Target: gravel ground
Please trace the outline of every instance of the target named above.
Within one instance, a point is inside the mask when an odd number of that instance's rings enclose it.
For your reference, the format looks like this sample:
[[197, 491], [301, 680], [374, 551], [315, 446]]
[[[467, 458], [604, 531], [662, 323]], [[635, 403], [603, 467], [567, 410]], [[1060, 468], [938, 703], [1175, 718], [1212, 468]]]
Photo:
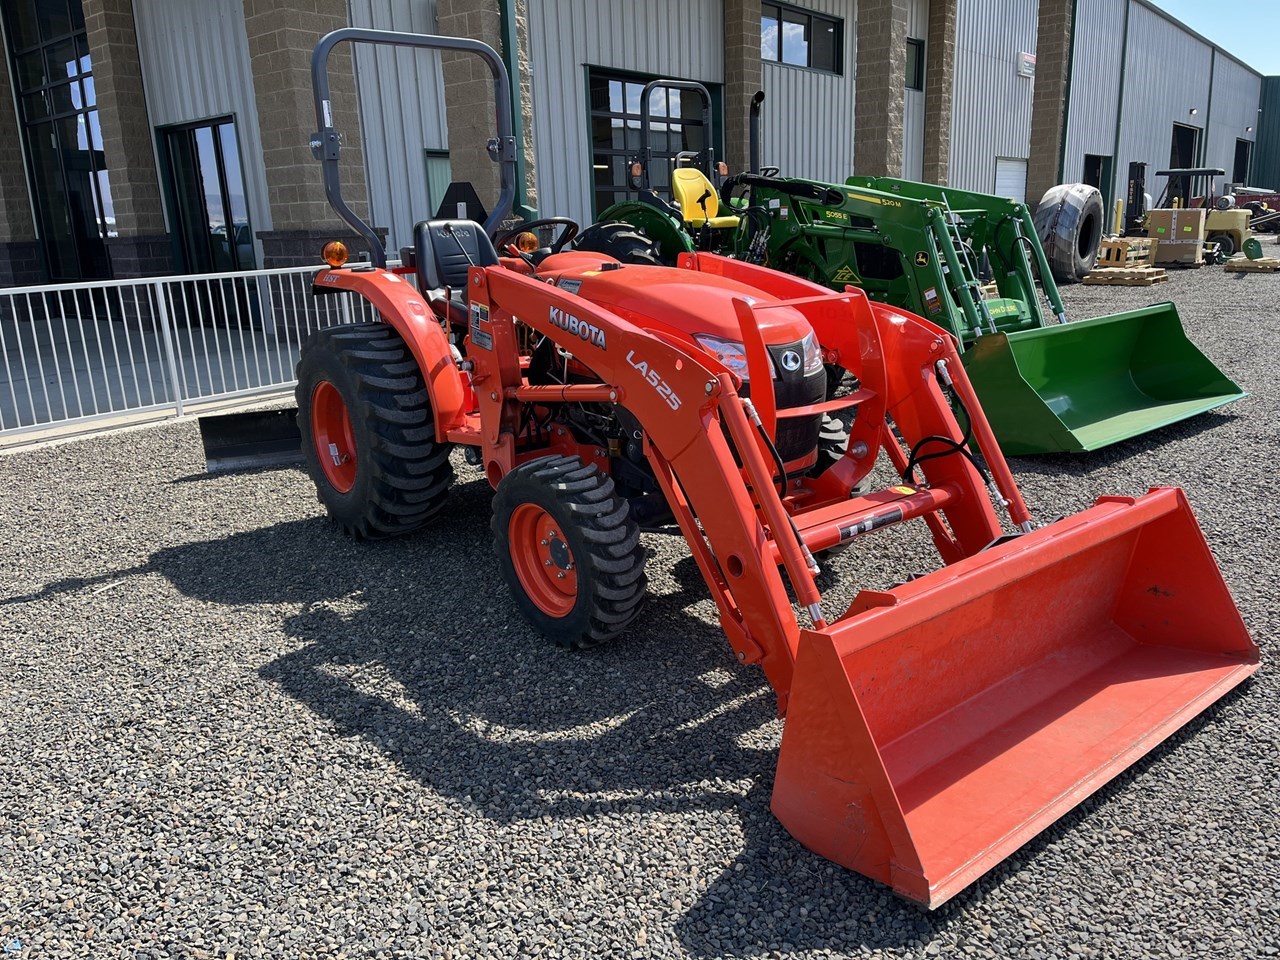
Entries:
[[[552, 650], [518, 618], [501, 585], [488, 539], [488, 490], [479, 473], [458, 461], [460, 484], [448, 514], [430, 530], [405, 541], [361, 546], [335, 534], [301, 472], [204, 478], [196, 424], [181, 422], [0, 457], [0, 607], [5, 625], [0, 743], [9, 780], [0, 815], [0, 944], [18, 956], [171, 957], [402, 955], [456, 957], [755, 957], [759, 956], [1254, 957], [1280, 953], [1276, 671], [1269, 668], [945, 907], [929, 915], [802, 849], [769, 814], [768, 801], [781, 726], [760, 673], [736, 666], [682, 541], [649, 537], [654, 602], [627, 640], [585, 655]], [[1252, 394], [1224, 410], [1087, 457], [1022, 459], [1013, 468], [1038, 517], [1077, 512], [1102, 493], [1136, 494], [1155, 484], [1184, 485], [1264, 657], [1273, 655], [1280, 613], [1274, 477], [1280, 402], [1274, 369], [1280, 276], [1235, 276], [1204, 268], [1152, 288], [1071, 288], [1067, 299], [1075, 317], [1174, 298], [1194, 340]], [[831, 597], [890, 583], [930, 554], [918, 532], [904, 527], [843, 555], [826, 581]]]

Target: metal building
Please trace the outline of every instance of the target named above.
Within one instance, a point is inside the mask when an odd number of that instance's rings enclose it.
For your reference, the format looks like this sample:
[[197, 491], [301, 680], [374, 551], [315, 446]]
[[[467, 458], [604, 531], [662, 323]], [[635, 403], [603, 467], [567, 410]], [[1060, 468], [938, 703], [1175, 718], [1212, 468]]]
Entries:
[[[639, 144], [639, 91], [658, 76], [699, 81], [711, 91], [716, 152], [738, 170], [747, 162], [747, 103], [763, 88], [762, 160], [787, 175], [839, 182], [852, 173], [899, 175], [1036, 200], [1045, 183], [1085, 179], [1112, 198], [1123, 192], [1129, 161], [1220, 165], [1235, 182], [1249, 179], [1263, 78], [1144, 0], [200, 0], [5, 0], [0, 17], [7, 70], [0, 70], [0, 284], [247, 269], [310, 262], [318, 239], [335, 230], [310, 152], [309, 47], [322, 32], [345, 25], [475, 36], [500, 49], [517, 85], [525, 207], [586, 221], [628, 191], [626, 163]], [[450, 180], [475, 181], [480, 197], [492, 196], [484, 78], [433, 54], [363, 49], [340, 61], [334, 102], [346, 129], [344, 184], [387, 235], [392, 250], [409, 242], [414, 221], [437, 213]], [[707, 135], [691, 97], [665, 94], [655, 104], [654, 148], [660, 158], [703, 146]], [[1035, 123], [1047, 110], [1060, 122]], [[1041, 35], [1065, 24], [1067, 36]]]
[[957, 22], [955, 79], [951, 141], [950, 184], [963, 189], [1023, 198], [1029, 152], [1038, 6], [1036, 0], [960, 0]]
[[[1248, 179], [1261, 99], [1261, 74], [1145, 0], [962, 0], [958, 19], [950, 184], [1036, 202], [1039, 192], [1021, 189], [1037, 160], [1050, 166], [1049, 182], [1086, 182], [1099, 187], [1109, 202], [1125, 194], [1129, 162], [1148, 163], [1148, 190], [1164, 187], [1153, 174], [1169, 167], [1209, 166], [1224, 169], [1227, 181], [1241, 183]], [[1044, 15], [1054, 7], [1075, 11], [1066, 53], [1068, 73], [1062, 105], [1062, 136], [1033, 146], [1031, 135], [1035, 78], [1062, 66], [1037, 55]]]

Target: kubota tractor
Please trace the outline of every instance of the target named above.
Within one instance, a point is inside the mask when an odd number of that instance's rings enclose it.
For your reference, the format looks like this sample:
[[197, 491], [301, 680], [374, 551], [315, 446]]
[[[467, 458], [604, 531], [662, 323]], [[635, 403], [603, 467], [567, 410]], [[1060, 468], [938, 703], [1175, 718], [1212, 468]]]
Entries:
[[[346, 29], [322, 39], [313, 64], [320, 129], [315, 139], [333, 206], [370, 242], [374, 263], [320, 270], [314, 290], [362, 296], [382, 321], [326, 329], [307, 341], [299, 366], [299, 414], [308, 469], [328, 510], [344, 529], [369, 538], [417, 530], [447, 502], [452, 447], [463, 446], [494, 487], [492, 531], [500, 568], [517, 606], [537, 630], [574, 649], [614, 637], [634, 620], [646, 594], [641, 524], [679, 528], [705, 580], [737, 660], [762, 667], [786, 720], [772, 802], [778, 819], [806, 846], [931, 907], [953, 896], [1253, 672], [1258, 657], [1181, 491], [1169, 488], [1138, 497], [1106, 497], [1077, 515], [1035, 527], [965, 376], [954, 340], [938, 327], [851, 289], [840, 293], [765, 268], [709, 254], [685, 254], [675, 267], [630, 267], [596, 253], [495, 249], [477, 224], [427, 220], [416, 232], [413, 267], [388, 270], [376, 235], [340, 201], [337, 134], [328, 124], [328, 52], [341, 41], [373, 42], [477, 52], [494, 74], [500, 126], [501, 216], [515, 190], [507, 76], [495, 51], [474, 41]], [[911, 519], [925, 523], [945, 566], [900, 586], [862, 591], [846, 611], [829, 609], [817, 588], [818, 555]], [[852, 431], [835, 463], [815, 471], [819, 415], [856, 407]], [[859, 390], [832, 402], [820, 399], [814, 341], [858, 376]], [[899, 479], [887, 488], [859, 494], [855, 489], [882, 453]]]

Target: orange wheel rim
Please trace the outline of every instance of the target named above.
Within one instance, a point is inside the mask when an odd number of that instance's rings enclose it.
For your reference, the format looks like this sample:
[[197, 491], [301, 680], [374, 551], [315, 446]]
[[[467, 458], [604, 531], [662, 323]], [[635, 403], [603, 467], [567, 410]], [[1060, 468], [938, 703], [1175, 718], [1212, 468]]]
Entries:
[[540, 610], [549, 616], [560, 618], [568, 615], [576, 604], [578, 592], [576, 563], [559, 527], [550, 514], [536, 504], [524, 503], [512, 513], [508, 526], [509, 549], [515, 570], [525, 593]]
[[357, 467], [356, 446], [348, 409], [339, 391], [330, 381], [322, 381], [314, 388], [311, 399], [311, 433], [316, 453], [326, 478], [332, 487], [340, 493], [348, 493], [354, 486]]

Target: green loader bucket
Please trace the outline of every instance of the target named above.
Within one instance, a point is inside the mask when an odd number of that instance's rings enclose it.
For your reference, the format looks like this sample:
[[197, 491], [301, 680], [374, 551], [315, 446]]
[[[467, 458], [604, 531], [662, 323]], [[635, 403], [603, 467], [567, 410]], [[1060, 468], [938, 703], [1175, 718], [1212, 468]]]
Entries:
[[1092, 451], [1199, 414], [1246, 396], [1239, 386], [1226, 376], [1186, 337], [1174, 304], [1166, 303], [1114, 315], [1012, 333], [983, 336], [963, 354], [964, 365], [1005, 455]]

